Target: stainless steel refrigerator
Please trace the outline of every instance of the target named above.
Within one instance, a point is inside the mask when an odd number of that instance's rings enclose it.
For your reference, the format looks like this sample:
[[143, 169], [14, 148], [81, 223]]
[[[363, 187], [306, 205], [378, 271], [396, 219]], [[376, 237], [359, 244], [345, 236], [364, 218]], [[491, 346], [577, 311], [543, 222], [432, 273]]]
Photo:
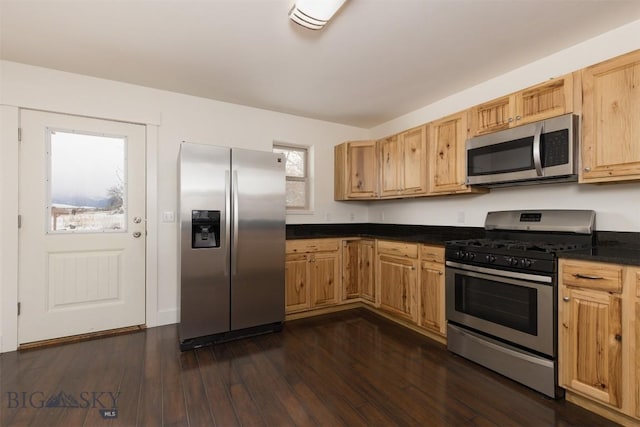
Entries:
[[284, 318], [285, 218], [285, 182], [284, 161], [280, 154], [183, 142], [180, 151], [179, 169], [180, 215], [180, 320], [179, 330], [180, 346], [184, 350], [222, 341], [281, 329]]

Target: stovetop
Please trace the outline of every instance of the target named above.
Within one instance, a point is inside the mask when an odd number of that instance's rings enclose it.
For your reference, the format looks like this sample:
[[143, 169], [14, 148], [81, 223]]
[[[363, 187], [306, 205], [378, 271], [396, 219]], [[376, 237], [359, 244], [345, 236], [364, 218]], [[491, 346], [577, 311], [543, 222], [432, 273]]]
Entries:
[[466, 246], [470, 248], [480, 247], [494, 249], [506, 249], [516, 251], [533, 251], [551, 253], [582, 248], [585, 246], [577, 243], [565, 242], [535, 241], [495, 239], [486, 238], [484, 239], [479, 239], [459, 240], [447, 242], [447, 244], [459, 246]]
[[546, 274], [555, 274], [557, 253], [565, 251], [591, 247], [593, 242], [595, 223], [595, 212], [582, 210], [520, 210], [516, 211], [498, 211], [488, 212], [485, 222], [485, 239], [456, 240], [445, 242], [445, 260], [449, 262], [515, 271], [536, 272]]

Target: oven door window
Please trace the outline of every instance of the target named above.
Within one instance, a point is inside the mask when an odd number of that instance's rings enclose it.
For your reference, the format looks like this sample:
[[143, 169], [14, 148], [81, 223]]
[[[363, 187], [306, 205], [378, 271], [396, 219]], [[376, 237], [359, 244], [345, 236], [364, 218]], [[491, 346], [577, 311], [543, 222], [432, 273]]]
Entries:
[[521, 286], [458, 274], [455, 278], [455, 310], [459, 312], [532, 335], [537, 335], [538, 321], [537, 317], [538, 309], [538, 297], [536, 288]]

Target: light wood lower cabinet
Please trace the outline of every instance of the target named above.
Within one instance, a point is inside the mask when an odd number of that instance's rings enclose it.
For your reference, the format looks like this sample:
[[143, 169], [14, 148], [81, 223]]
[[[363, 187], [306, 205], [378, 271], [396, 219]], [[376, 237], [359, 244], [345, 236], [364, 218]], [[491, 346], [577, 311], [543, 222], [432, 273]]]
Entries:
[[287, 241], [287, 251], [285, 265], [285, 313], [290, 313], [307, 310], [321, 306], [329, 306], [337, 303], [339, 299], [339, 292], [341, 284], [341, 264], [340, 239], [308, 239]]
[[312, 239], [288, 241], [286, 260], [286, 313], [301, 316], [314, 311], [323, 312], [342, 305], [357, 303], [364, 303], [387, 317], [441, 342], [446, 335], [444, 280], [444, 247], [398, 241], [378, 240], [362, 238], [345, 238], [341, 239]]
[[417, 300], [418, 268], [419, 262], [417, 258], [418, 252], [417, 245], [399, 242], [377, 241], [376, 276], [380, 296], [379, 303], [379, 308], [399, 317], [417, 323]]
[[446, 335], [445, 304], [445, 297], [444, 290], [445, 283], [444, 248], [422, 245], [421, 250], [420, 275], [419, 286], [419, 302], [418, 325], [423, 328], [444, 336]]
[[640, 270], [629, 266], [574, 260], [560, 259], [559, 267], [559, 384], [567, 390], [567, 399], [582, 405], [586, 402], [589, 409], [623, 424], [634, 425], [640, 417], [640, 409], [638, 380], [640, 376], [640, 359], [636, 354], [636, 344], [640, 339], [638, 331], [640, 307], [637, 294]]
[[373, 303], [375, 302], [374, 262], [375, 244], [375, 240], [362, 239], [364, 240], [344, 240], [342, 256], [343, 261], [342, 280], [343, 287], [342, 296], [343, 301], [361, 298], [366, 301]]

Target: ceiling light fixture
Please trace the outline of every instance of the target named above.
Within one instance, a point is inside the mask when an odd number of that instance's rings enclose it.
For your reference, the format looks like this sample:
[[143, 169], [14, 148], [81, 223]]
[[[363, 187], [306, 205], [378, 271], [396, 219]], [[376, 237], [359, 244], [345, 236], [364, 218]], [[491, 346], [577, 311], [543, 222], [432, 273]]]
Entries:
[[289, 12], [289, 18], [294, 22], [306, 28], [314, 30], [318, 30], [322, 29], [345, 2], [347, 0], [297, 0]]

